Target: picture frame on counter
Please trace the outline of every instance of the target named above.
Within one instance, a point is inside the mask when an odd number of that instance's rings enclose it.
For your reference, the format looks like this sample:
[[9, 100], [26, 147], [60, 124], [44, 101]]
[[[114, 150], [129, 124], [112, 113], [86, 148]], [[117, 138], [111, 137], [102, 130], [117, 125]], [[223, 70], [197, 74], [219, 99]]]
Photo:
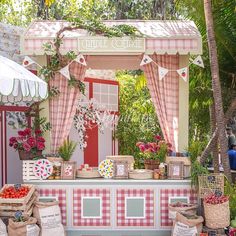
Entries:
[[114, 171], [113, 178], [116, 179], [128, 179], [129, 165], [128, 161], [124, 160], [113, 160], [113, 165]]
[[72, 180], [76, 178], [76, 164], [78, 164], [74, 161], [64, 161], [62, 162], [61, 171], [61, 178], [66, 180], [67, 179]]
[[183, 162], [175, 161], [171, 161], [170, 163], [169, 161], [168, 168], [168, 179], [183, 179], [184, 175], [184, 164]]

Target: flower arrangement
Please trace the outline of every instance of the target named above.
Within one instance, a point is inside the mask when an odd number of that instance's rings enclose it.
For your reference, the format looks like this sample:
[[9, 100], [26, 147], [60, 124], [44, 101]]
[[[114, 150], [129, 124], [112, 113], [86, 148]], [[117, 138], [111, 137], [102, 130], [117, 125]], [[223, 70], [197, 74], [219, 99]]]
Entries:
[[9, 146], [14, 148], [14, 149], [20, 151], [18, 152], [23, 151], [32, 156], [36, 157], [41, 154], [41, 153], [45, 148], [45, 140], [42, 136], [42, 131], [39, 129], [33, 130], [29, 128], [26, 128], [26, 129], [18, 131], [18, 137], [11, 137], [9, 140]]
[[172, 152], [171, 148], [172, 146], [171, 144], [166, 142], [160, 135], [155, 135], [157, 136], [154, 136], [155, 141], [153, 142], [146, 142], [148, 143], [142, 142], [137, 142], [136, 145], [138, 147], [144, 158], [144, 159], [159, 160], [160, 162], [164, 162], [166, 157], [167, 153]]

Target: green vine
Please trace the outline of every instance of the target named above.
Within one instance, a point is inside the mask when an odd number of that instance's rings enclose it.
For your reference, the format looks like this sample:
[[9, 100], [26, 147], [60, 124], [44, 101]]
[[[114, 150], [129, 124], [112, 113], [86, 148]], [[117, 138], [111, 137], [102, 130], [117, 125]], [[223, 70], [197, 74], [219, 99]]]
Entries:
[[[73, 51], [67, 52], [65, 56], [60, 53], [60, 48], [62, 44], [63, 34], [66, 31], [71, 31], [79, 29], [83, 29], [88, 31], [92, 35], [100, 35], [111, 38], [112, 37], [121, 37], [128, 36], [132, 38], [139, 37], [143, 36], [140, 31], [138, 31], [136, 27], [128, 25], [123, 24], [119, 25], [115, 25], [110, 27], [98, 20], [86, 21], [77, 18], [69, 20], [73, 25], [66, 27], [62, 28], [57, 34], [55, 39], [51, 42], [43, 44], [45, 53], [49, 58], [49, 62], [47, 66], [43, 66], [40, 70], [39, 73], [45, 77], [45, 81], [49, 82], [50, 79], [54, 77], [55, 73], [59, 71], [59, 70], [67, 65], [76, 58], [77, 54]], [[74, 76], [69, 76], [72, 77], [68, 81], [68, 85], [74, 87], [79, 88], [80, 92], [84, 93], [85, 87], [84, 82], [76, 80]], [[60, 93], [59, 89], [52, 87], [49, 91], [49, 98], [56, 96]]]

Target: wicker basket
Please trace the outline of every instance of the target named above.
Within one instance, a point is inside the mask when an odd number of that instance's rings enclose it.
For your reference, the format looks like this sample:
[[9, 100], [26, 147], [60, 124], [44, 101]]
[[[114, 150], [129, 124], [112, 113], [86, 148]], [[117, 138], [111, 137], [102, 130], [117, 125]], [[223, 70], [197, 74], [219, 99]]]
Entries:
[[76, 177], [79, 178], [89, 178], [87, 179], [94, 178], [101, 178], [101, 176], [98, 171], [98, 168], [93, 168], [92, 170], [88, 171], [79, 170], [77, 169]]
[[23, 150], [18, 150], [20, 160], [32, 160], [36, 157], [42, 156], [42, 151], [38, 151], [36, 152], [38, 153], [34, 154], [30, 152], [27, 152]]
[[144, 163], [145, 169], [151, 170], [158, 169], [160, 164], [160, 161], [158, 160], [146, 159], [148, 160], [144, 160]]
[[209, 204], [204, 202], [205, 223], [205, 225], [209, 228], [214, 229], [218, 229], [228, 227], [230, 224], [230, 216], [229, 201], [228, 201], [221, 204], [215, 204], [217, 205]]
[[153, 177], [153, 172], [152, 170], [142, 169], [135, 169], [137, 170], [130, 171], [129, 174], [129, 178], [134, 179], [152, 179]]
[[217, 191], [223, 192], [222, 193], [223, 195], [224, 191], [224, 175], [220, 174], [209, 174], [211, 175], [206, 175], [198, 176], [199, 186], [199, 197], [202, 198], [203, 198], [208, 195]]

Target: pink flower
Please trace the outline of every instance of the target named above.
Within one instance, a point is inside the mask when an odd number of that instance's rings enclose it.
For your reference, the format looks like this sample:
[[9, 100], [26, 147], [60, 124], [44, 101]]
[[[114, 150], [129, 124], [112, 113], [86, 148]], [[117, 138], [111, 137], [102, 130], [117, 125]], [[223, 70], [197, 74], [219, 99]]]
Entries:
[[25, 143], [27, 142], [23, 143], [23, 149], [27, 152], [29, 152], [31, 150], [31, 146], [27, 143]]
[[155, 135], [154, 138], [155, 139], [159, 141], [160, 139], [161, 141], [161, 136], [159, 135]]
[[38, 142], [37, 145], [37, 149], [40, 150], [40, 151], [45, 149], [45, 144], [42, 142]]
[[33, 137], [29, 137], [27, 141], [27, 142], [30, 146], [31, 148], [36, 146], [36, 139]]
[[40, 136], [40, 137], [37, 138], [38, 143], [39, 142], [43, 142], [44, 144], [45, 140], [44, 138]]
[[17, 140], [16, 137], [12, 137], [9, 139], [10, 143], [14, 143], [18, 141]]
[[30, 135], [31, 133], [31, 129], [30, 128], [26, 128], [24, 131], [26, 135]]
[[144, 146], [143, 144], [139, 146], [140, 151], [143, 152], [144, 152], [146, 148], [145, 149], [145, 144]]
[[42, 133], [43, 132], [39, 129], [36, 129], [35, 132], [36, 135], [41, 135]]
[[17, 149], [18, 147], [18, 143], [15, 143], [13, 146], [14, 149]]
[[18, 131], [18, 135], [21, 136], [26, 136], [26, 135], [25, 131]]
[[144, 143], [142, 142], [137, 142], [136, 145], [138, 147]]

